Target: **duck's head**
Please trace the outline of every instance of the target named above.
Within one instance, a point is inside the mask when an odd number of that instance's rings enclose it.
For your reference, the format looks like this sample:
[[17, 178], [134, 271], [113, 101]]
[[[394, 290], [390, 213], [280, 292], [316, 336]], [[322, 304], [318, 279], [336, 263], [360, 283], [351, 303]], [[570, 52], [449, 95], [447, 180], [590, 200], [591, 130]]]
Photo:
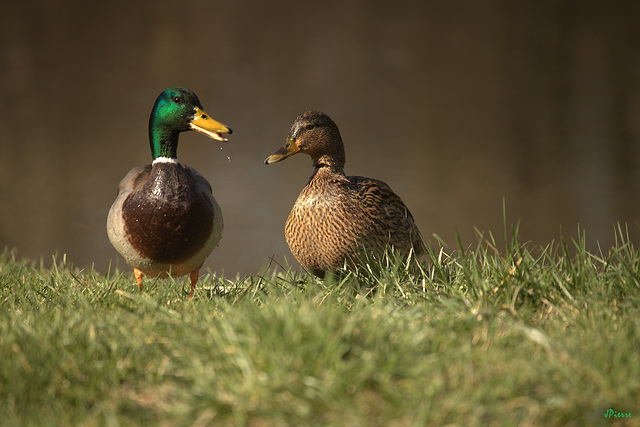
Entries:
[[205, 112], [197, 96], [189, 89], [178, 87], [165, 89], [158, 97], [152, 109], [149, 125], [149, 133], [152, 155], [154, 160], [159, 157], [176, 158], [178, 137], [180, 132], [192, 130], [203, 134], [219, 141], [228, 141], [222, 134], [232, 134], [232, 129], [215, 120]]
[[342, 169], [345, 162], [345, 155], [343, 142], [338, 128], [334, 121], [325, 114], [318, 111], [310, 110], [297, 116], [292, 125], [290, 132], [284, 145], [265, 160], [265, 164], [271, 164], [285, 159], [299, 152], [308, 154], [312, 159], [315, 166], [332, 166]]

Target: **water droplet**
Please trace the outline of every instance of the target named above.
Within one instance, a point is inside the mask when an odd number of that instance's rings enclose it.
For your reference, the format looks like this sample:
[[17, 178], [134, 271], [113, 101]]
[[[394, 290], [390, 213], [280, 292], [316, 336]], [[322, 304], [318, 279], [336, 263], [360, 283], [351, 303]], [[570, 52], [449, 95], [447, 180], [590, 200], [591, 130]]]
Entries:
[[227, 159], [229, 163], [231, 163], [231, 159], [230, 156], [227, 156]]

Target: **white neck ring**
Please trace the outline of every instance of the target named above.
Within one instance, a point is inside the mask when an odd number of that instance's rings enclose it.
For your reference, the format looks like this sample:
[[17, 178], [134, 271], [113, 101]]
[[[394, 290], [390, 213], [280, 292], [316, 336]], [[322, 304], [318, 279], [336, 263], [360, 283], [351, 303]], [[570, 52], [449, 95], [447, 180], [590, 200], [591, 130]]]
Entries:
[[178, 164], [179, 162], [177, 158], [161, 157], [157, 157], [153, 162], [152, 164], [161, 163], [169, 163]]

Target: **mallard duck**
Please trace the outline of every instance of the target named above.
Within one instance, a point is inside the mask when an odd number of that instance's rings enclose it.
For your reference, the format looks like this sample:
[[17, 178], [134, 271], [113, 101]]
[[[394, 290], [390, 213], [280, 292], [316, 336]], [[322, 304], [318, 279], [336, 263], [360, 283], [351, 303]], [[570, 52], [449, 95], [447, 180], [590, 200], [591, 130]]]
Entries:
[[425, 250], [422, 239], [412, 215], [399, 196], [395, 194], [385, 182], [360, 176], [346, 176], [344, 171], [345, 153], [343, 142], [337, 124], [325, 114], [317, 111], [308, 111], [295, 118], [285, 145], [265, 160], [265, 165], [278, 162], [298, 153], [307, 153], [313, 161], [314, 172], [298, 197], [286, 221], [285, 230], [286, 240], [295, 258], [307, 269], [319, 277], [324, 277], [324, 271], [338, 269], [347, 264], [356, 262], [361, 256], [361, 247], [369, 253], [380, 255], [390, 243], [401, 253], [408, 255], [412, 248], [418, 256]]
[[178, 162], [177, 157], [178, 138], [181, 132], [192, 130], [219, 141], [228, 141], [222, 134], [232, 134], [230, 128], [212, 119], [204, 110], [197, 96], [190, 90], [178, 87], [167, 89], [160, 94], [154, 104], [149, 121], [149, 138], [153, 164], [133, 168], [120, 182], [117, 197], [108, 214], [107, 229], [109, 239], [114, 247], [133, 268], [138, 286], [142, 290], [142, 276], [161, 277], [190, 275], [191, 287], [189, 299], [192, 298], [202, 264], [220, 242], [223, 226], [222, 212], [212, 193], [212, 188], [205, 178], [194, 169]]

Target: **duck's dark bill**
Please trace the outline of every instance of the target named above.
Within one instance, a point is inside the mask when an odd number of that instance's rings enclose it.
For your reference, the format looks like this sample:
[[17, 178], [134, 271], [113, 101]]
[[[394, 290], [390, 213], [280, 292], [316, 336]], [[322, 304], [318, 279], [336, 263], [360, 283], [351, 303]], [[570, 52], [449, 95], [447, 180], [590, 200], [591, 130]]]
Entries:
[[277, 162], [285, 159], [299, 152], [300, 148], [296, 143], [295, 138], [288, 138], [284, 146], [279, 149], [273, 154], [266, 159], [265, 160], [265, 164], [269, 164]]

